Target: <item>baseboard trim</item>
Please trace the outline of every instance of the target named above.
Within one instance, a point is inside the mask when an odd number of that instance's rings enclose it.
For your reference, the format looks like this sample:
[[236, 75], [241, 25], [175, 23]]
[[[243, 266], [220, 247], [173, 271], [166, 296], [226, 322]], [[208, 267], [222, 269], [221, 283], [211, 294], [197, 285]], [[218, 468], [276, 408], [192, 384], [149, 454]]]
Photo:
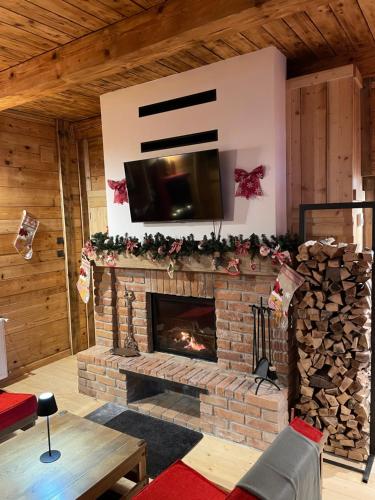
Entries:
[[30, 373], [31, 371], [51, 363], [58, 360], [69, 356], [72, 354], [70, 348], [65, 350], [57, 353], [37, 361], [32, 363], [15, 369], [11, 372], [7, 378], [0, 381], [0, 387], [5, 387], [10, 384]]

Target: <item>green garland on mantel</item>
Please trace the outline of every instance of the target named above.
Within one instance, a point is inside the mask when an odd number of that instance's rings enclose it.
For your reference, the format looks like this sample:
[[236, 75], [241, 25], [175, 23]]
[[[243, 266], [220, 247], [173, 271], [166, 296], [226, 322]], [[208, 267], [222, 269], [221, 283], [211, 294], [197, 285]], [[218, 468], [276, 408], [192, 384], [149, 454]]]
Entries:
[[127, 234], [123, 236], [110, 236], [106, 233], [99, 232], [91, 236], [90, 240], [85, 244], [84, 251], [88, 258], [92, 260], [105, 258], [109, 256], [117, 257], [119, 255], [132, 255], [138, 257], [146, 257], [152, 260], [159, 261], [167, 259], [176, 261], [180, 258], [206, 255], [215, 258], [222, 258], [228, 253], [232, 253], [240, 257], [248, 256], [252, 259], [259, 257], [263, 259], [270, 258], [276, 263], [287, 262], [297, 252], [297, 248], [300, 242], [298, 235], [288, 234], [268, 237], [263, 234], [259, 236], [253, 233], [248, 238], [241, 235], [222, 238], [213, 232], [209, 235], [197, 241], [191, 233], [189, 236], [178, 238], [164, 235], [158, 232], [154, 235], [146, 233], [142, 240]]

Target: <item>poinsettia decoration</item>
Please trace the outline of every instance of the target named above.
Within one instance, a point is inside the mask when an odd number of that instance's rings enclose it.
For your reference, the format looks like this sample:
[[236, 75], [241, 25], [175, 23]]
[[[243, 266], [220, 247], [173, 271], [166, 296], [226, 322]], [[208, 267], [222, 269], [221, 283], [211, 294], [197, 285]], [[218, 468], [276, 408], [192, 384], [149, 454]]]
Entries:
[[114, 190], [114, 203], [117, 204], [121, 204], [128, 203], [128, 195], [126, 179], [119, 180], [121, 181], [109, 180], [107, 181], [110, 188]]
[[237, 197], [244, 197], [248, 199], [264, 195], [261, 187], [260, 180], [264, 178], [265, 172], [265, 168], [262, 164], [254, 169], [250, 172], [245, 171], [244, 169], [236, 168], [234, 174], [235, 181], [238, 185], [235, 195]]

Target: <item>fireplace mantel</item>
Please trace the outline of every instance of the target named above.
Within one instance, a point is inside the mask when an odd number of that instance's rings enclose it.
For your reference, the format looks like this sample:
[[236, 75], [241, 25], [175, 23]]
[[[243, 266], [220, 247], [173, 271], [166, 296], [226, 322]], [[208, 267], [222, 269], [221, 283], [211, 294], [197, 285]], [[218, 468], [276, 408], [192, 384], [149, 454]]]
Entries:
[[[269, 257], [262, 259], [256, 256], [253, 260], [248, 256], [239, 256], [233, 253], [226, 253], [224, 259], [225, 266], [231, 259], [239, 259], [239, 267], [241, 275], [260, 276], [258, 275], [271, 276], [276, 276], [280, 268], [280, 264], [274, 264]], [[169, 263], [169, 258], [160, 261], [156, 261], [140, 256], [131, 256], [119, 255], [116, 261], [115, 265], [110, 265], [100, 258], [95, 260], [95, 266], [100, 267], [153, 270], [166, 270]], [[176, 263], [176, 271], [221, 274], [228, 274], [226, 267], [220, 265], [217, 270], [212, 270], [212, 257], [208, 256], [201, 256], [199, 257], [183, 257], [178, 259]]]

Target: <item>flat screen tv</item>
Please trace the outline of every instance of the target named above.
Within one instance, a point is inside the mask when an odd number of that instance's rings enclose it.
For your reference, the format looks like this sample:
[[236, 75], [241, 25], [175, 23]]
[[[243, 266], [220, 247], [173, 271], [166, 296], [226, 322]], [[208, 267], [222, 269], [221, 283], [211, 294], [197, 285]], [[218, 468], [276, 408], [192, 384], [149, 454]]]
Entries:
[[195, 220], [219, 220], [223, 218], [218, 149], [133, 161], [124, 163], [132, 222], [149, 222]]

